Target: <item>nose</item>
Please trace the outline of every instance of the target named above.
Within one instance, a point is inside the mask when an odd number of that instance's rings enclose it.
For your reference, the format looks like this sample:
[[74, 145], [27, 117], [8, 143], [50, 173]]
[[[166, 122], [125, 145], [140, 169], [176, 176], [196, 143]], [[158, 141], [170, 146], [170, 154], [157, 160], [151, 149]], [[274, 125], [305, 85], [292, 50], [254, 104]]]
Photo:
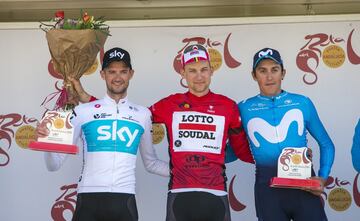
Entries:
[[195, 79], [200, 80], [203, 78], [203, 74], [201, 72], [197, 72], [195, 78]]
[[114, 80], [122, 80], [121, 75], [121, 73], [116, 73], [114, 77]]
[[267, 80], [272, 80], [273, 78], [273, 77], [271, 72], [267, 72], [266, 77]]

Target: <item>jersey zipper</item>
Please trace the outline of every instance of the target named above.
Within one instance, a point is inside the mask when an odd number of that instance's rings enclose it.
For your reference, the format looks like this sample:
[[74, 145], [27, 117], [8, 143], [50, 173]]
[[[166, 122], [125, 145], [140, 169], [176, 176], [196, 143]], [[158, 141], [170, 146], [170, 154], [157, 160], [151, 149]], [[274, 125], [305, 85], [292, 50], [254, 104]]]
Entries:
[[[114, 188], [115, 180], [114, 182], [114, 177], [116, 162], [116, 153], [117, 149], [116, 151], [117, 145], [117, 137], [114, 142], [114, 146], [113, 159], [112, 176], [111, 185], [111, 192], [113, 192]], [[115, 120], [118, 121], [119, 109], [118, 103], [114, 105], [116, 105], [116, 113]], [[116, 128], [116, 132], [117, 130], [119, 128]], [[117, 123], [116, 125], [118, 125]]]
[[277, 118], [277, 114], [276, 109], [277, 108], [275, 104], [276, 99], [274, 96], [272, 99], [273, 118], [274, 125], [276, 125], [275, 127], [277, 142], [278, 149], [279, 155], [282, 151], [282, 148], [280, 144], [280, 140], [279, 133], [280, 135], [279, 128], [280, 125], [278, 124], [280, 123]]
[[276, 116], [276, 110], [275, 101], [275, 97], [273, 97], [272, 99], [271, 97], [272, 107], [273, 117], [273, 121], [275, 126], [275, 130], [276, 134], [277, 142], [279, 145], [279, 127]]

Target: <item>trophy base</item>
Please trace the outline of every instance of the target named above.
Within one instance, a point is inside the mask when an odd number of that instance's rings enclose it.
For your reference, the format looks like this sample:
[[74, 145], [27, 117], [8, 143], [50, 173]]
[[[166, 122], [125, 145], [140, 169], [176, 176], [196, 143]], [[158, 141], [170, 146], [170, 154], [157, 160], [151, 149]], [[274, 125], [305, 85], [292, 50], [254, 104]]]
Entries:
[[321, 189], [321, 184], [319, 180], [309, 179], [299, 179], [289, 178], [273, 177], [270, 182], [270, 186], [272, 187], [283, 188], [296, 188], [301, 189], [306, 188], [316, 190]]
[[75, 145], [62, 144], [50, 143], [34, 141], [31, 141], [29, 145], [29, 149], [38, 151], [53, 152], [71, 154], [77, 154], [78, 150], [78, 147]]

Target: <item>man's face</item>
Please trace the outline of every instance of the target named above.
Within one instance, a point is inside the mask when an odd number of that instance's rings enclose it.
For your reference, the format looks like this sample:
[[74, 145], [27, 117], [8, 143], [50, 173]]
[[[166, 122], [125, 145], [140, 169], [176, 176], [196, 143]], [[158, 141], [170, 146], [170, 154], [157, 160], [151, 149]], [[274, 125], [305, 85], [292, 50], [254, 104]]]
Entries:
[[127, 89], [129, 85], [129, 82], [133, 75], [134, 71], [127, 67], [124, 62], [120, 61], [114, 61], [106, 68], [100, 72], [101, 74], [102, 79], [104, 79], [106, 83], [108, 95], [113, 98], [118, 97], [122, 98], [126, 96]]
[[258, 85], [259, 85], [260, 93], [265, 96], [275, 96], [281, 93], [281, 82], [283, 78], [285, 75], [286, 71], [282, 69], [280, 65], [274, 61], [270, 59], [265, 59], [261, 61], [260, 62], [255, 69], [255, 72], [252, 73], [253, 77], [254, 80], [257, 81]]
[[208, 61], [198, 61], [200, 62], [195, 62], [187, 64], [185, 66], [181, 71], [182, 76], [186, 81], [190, 92], [195, 95], [200, 97], [207, 94], [209, 90], [209, 86], [211, 82], [211, 77], [213, 73], [213, 70], [212, 70]]

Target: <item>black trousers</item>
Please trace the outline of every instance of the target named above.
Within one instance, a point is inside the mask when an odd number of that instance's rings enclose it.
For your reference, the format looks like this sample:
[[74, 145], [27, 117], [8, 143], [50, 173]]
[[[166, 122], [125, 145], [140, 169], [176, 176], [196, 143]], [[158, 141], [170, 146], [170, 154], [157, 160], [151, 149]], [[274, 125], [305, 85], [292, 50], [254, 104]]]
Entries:
[[72, 221], [138, 221], [138, 215], [135, 196], [134, 194], [118, 193], [81, 193], [77, 195], [77, 200], [75, 212]]

